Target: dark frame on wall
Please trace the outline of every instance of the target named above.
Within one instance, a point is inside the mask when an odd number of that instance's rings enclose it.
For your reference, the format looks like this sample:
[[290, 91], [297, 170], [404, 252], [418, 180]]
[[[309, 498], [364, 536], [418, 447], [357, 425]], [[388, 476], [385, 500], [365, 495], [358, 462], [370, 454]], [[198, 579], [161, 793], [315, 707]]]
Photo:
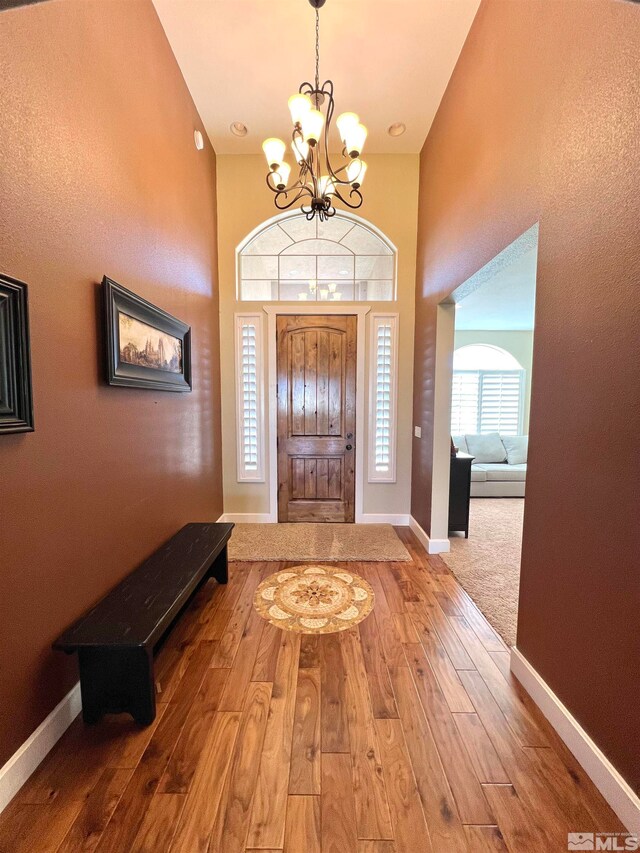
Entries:
[[10, 277], [0, 274], [0, 434], [30, 432], [34, 431], [28, 312], [28, 290], [26, 284]]
[[[111, 385], [179, 392], [188, 392], [192, 390], [191, 373], [191, 327], [105, 276], [103, 280], [103, 288], [106, 329], [106, 352], [107, 382]], [[146, 327], [157, 342], [157, 349], [150, 338], [145, 348], [137, 348], [131, 343], [126, 345], [121, 338], [123, 323], [128, 324], [139, 337]], [[166, 340], [168, 350], [174, 346], [174, 356], [168, 359], [169, 352], [161, 348]]]

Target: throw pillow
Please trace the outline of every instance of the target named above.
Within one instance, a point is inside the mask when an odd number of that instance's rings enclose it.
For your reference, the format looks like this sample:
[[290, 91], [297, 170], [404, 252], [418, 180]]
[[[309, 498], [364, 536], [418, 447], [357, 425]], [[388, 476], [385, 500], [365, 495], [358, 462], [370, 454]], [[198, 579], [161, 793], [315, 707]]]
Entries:
[[452, 437], [454, 445], [458, 448], [460, 452], [469, 453], [465, 437], [464, 435], [453, 435]]
[[466, 440], [469, 451], [469, 453], [475, 457], [475, 463], [500, 463], [506, 460], [506, 453], [505, 448], [498, 433], [491, 433], [482, 435], [466, 435]]
[[507, 462], [511, 465], [527, 463], [528, 443], [528, 435], [521, 436], [502, 436], [502, 441], [507, 453]]

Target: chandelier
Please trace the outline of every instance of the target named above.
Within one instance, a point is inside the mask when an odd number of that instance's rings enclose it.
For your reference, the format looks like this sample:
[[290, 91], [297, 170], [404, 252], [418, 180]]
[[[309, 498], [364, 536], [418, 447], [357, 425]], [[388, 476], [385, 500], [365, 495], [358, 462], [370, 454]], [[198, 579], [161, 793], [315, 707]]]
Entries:
[[265, 182], [273, 193], [276, 207], [282, 211], [302, 200], [301, 210], [309, 221], [317, 215], [322, 222], [336, 213], [334, 202], [336, 198], [349, 208], [355, 209], [361, 206], [363, 200], [360, 189], [368, 165], [360, 158], [368, 129], [361, 123], [358, 115], [347, 111], [338, 116], [336, 123], [342, 143], [342, 161], [333, 168], [329, 155], [329, 137], [334, 110], [333, 83], [329, 79], [320, 86], [319, 69], [319, 10], [327, 0], [308, 0], [316, 15], [315, 39], [316, 49], [315, 85], [305, 82], [300, 85], [298, 92], [289, 98], [288, 104], [293, 124], [291, 147], [295, 164], [299, 169], [297, 179], [289, 183], [292, 168], [285, 160], [286, 143], [279, 138], [267, 138], [262, 146], [270, 169]]

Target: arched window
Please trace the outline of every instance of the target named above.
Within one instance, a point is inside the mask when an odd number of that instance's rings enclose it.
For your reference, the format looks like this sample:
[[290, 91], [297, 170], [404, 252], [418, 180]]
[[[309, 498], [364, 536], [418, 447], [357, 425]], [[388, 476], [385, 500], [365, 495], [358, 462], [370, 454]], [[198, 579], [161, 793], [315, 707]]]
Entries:
[[283, 215], [265, 223], [249, 235], [237, 249], [238, 299], [244, 301], [270, 302], [275, 301], [389, 301], [395, 299], [396, 248], [377, 228], [359, 217], [341, 213], [324, 222], [317, 220], [308, 221], [298, 212]]
[[451, 435], [480, 434], [496, 432], [506, 435], [516, 435], [522, 432], [524, 389], [524, 370], [514, 356], [499, 347], [482, 344], [473, 344], [458, 348], [454, 353], [453, 368]]

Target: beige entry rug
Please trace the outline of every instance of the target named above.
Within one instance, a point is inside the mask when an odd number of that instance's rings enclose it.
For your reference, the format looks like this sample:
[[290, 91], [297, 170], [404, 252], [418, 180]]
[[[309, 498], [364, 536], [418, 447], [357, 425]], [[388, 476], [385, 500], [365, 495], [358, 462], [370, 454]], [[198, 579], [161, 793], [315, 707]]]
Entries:
[[261, 616], [276, 627], [290, 631], [308, 634], [322, 634], [343, 631], [362, 621], [371, 611], [374, 605], [374, 593], [369, 584], [357, 574], [338, 568], [320, 565], [302, 565], [276, 572], [265, 579], [257, 588], [254, 600], [255, 608]]
[[440, 555], [480, 609], [509, 646], [515, 645], [517, 620], [524, 498], [471, 498], [469, 538], [451, 536], [451, 551]]
[[273, 524], [236, 524], [228, 548], [229, 559], [236, 561], [282, 561], [305, 560], [332, 561], [409, 561], [410, 556], [391, 525], [385, 524], [292, 523]]

